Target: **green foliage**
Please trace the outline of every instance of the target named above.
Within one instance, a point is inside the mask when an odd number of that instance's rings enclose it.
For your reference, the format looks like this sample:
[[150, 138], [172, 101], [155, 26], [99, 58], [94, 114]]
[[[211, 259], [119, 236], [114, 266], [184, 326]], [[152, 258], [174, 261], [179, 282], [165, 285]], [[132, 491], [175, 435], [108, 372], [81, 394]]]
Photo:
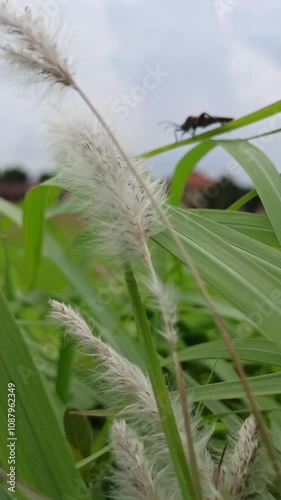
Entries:
[[28, 176], [24, 170], [23, 170], [19, 167], [13, 167], [15, 168], [10, 168], [1, 173], [0, 178], [0, 182], [15, 183], [20, 183], [25, 182], [28, 180]]
[[[0, 362], [1, 387], [0, 391], [2, 404], [0, 412], [0, 427], [3, 433], [8, 437], [8, 390], [13, 391], [15, 404], [15, 414], [16, 430], [11, 432], [12, 439], [19, 438], [16, 442], [16, 467], [18, 479], [24, 481], [41, 492], [53, 498], [66, 494], [71, 495], [76, 491], [75, 498], [85, 498], [79, 492], [82, 486], [82, 481], [75, 469], [70, 453], [66, 446], [58, 418], [60, 407], [55, 405], [48, 393], [26, 343], [4, 299], [1, 294], [0, 299], [0, 308], [1, 320], [0, 327], [1, 347]], [[8, 446], [15, 441], [10, 440], [7, 445], [0, 448], [0, 459], [3, 467], [9, 469], [8, 461], [10, 454]]]

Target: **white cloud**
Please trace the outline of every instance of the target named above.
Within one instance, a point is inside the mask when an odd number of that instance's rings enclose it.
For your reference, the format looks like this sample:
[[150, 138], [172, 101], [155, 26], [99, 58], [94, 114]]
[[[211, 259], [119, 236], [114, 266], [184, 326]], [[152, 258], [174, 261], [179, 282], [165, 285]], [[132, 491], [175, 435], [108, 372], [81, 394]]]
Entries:
[[244, 44], [238, 41], [233, 41], [230, 51], [229, 70], [230, 74], [235, 78], [236, 86], [236, 101], [240, 109], [251, 110], [255, 110], [256, 106], [262, 107], [280, 99], [281, 93], [281, 66], [276, 66], [272, 61], [267, 58], [265, 54], [258, 49]]
[[[53, 3], [59, 7], [54, 18], [50, 17], [50, 25], [63, 18], [73, 32], [72, 43], [78, 62], [78, 79], [104, 115], [112, 120], [118, 133], [132, 152], [140, 152], [173, 141], [173, 132], [165, 132], [156, 125], [160, 120], [170, 120], [182, 123], [188, 114], [198, 114], [203, 111], [237, 117], [252, 111], [279, 98], [281, 86], [281, 67], [260, 48], [259, 33], [269, 46], [276, 40], [276, 25], [277, 13], [281, 14], [281, 5], [275, 0], [268, 0], [267, 5], [275, 6], [273, 10], [260, 11], [263, 7], [242, 1], [226, 24], [218, 19], [213, 3], [202, 0], [164, 0], [160, 3], [141, 0], [83, 0], [78, 3], [73, 0], [31, 0], [32, 5], [43, 5], [46, 11]], [[27, 98], [20, 99], [8, 88], [0, 85], [0, 110], [1, 157], [0, 165], [17, 162], [27, 164], [34, 174], [42, 170], [50, 160], [41, 133], [41, 122], [46, 110], [30, 104]], [[182, 149], [174, 153], [154, 159], [155, 170], [161, 172], [172, 172], [175, 162], [184, 153]], [[154, 70], [157, 66], [168, 75], [153, 89], [147, 89], [145, 84], [148, 68]], [[199, 169], [214, 170], [226, 162], [225, 156], [214, 153], [204, 160]], [[134, 105], [127, 105], [129, 112], [125, 119], [119, 108], [128, 95]], [[278, 147], [269, 147], [270, 153]], [[272, 35], [271, 26], [275, 27]]]

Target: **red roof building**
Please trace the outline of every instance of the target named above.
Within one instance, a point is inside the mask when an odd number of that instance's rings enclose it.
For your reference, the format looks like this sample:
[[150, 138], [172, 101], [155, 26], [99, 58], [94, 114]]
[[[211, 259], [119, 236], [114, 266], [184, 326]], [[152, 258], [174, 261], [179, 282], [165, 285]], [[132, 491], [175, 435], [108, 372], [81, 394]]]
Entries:
[[22, 200], [25, 196], [29, 189], [31, 189], [36, 183], [28, 181], [24, 181], [26, 182], [0, 182], [0, 197], [12, 202], [17, 202]]

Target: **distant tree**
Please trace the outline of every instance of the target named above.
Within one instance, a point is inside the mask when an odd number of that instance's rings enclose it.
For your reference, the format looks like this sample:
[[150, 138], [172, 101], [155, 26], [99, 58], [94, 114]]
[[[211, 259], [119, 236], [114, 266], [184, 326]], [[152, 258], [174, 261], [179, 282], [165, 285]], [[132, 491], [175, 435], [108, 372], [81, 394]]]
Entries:
[[48, 172], [41, 174], [41, 175], [38, 180], [39, 183], [42, 183], [48, 180], [52, 177], [52, 174], [51, 173], [47, 173]]
[[27, 181], [28, 179], [28, 175], [19, 167], [13, 167], [15, 168], [10, 168], [1, 173], [0, 174], [0, 182], [5, 183], [3, 182], [12, 183], [22, 183]]

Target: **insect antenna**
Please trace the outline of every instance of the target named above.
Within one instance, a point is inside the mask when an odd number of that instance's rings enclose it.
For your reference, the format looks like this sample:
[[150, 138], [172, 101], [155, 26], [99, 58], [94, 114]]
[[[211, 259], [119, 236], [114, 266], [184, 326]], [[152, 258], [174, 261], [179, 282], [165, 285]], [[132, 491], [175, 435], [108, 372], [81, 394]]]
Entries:
[[165, 125], [166, 125], [165, 129], [163, 130], [166, 130], [172, 127], [174, 127], [180, 130], [181, 126], [173, 122], [169, 122], [163, 121], [158, 123], [158, 126]]

